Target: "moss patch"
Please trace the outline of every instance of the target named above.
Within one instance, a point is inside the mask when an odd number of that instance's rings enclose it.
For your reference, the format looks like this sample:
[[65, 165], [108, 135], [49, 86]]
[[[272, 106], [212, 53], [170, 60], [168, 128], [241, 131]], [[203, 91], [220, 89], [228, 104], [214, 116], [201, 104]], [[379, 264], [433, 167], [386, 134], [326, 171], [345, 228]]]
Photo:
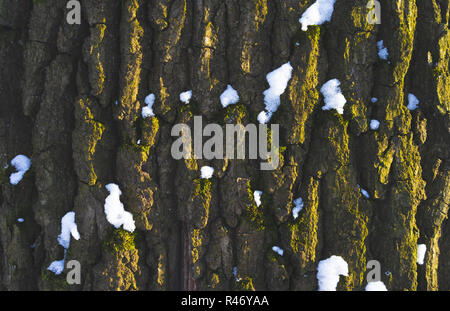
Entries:
[[255, 291], [255, 289], [253, 285], [253, 281], [252, 278], [248, 277], [246, 277], [235, 282], [234, 285], [234, 290], [241, 291]]
[[252, 202], [246, 206], [244, 213], [244, 217], [246, 217], [250, 224], [252, 228], [258, 231], [262, 231], [266, 229], [264, 217], [264, 203], [264, 192], [263, 195], [261, 204], [258, 208], [254, 200], [254, 195], [251, 188], [250, 181], [251, 180], [247, 181], [247, 186], [248, 202]]
[[41, 278], [43, 282], [46, 289], [52, 291], [64, 291], [69, 289], [69, 284], [67, 283], [66, 276], [65, 274], [56, 275], [52, 272], [48, 270], [43, 270], [41, 273]]
[[118, 253], [124, 250], [132, 251], [136, 250], [135, 241], [136, 233], [129, 232], [120, 228], [112, 231], [109, 237], [105, 240], [104, 245], [106, 249]]

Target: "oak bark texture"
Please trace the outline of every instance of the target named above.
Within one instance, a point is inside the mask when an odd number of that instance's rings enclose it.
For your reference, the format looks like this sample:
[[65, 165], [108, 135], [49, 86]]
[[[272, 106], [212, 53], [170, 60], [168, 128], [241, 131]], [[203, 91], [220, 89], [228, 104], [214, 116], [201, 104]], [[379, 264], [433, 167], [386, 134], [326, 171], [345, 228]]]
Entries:
[[[450, 197], [449, 128], [450, 90], [449, 63], [450, 57], [449, 0], [409, 0], [381, 1], [381, 25], [367, 24], [366, 0], [337, 0], [331, 22], [302, 31], [298, 19], [315, 0], [82, 0], [82, 25], [69, 25], [66, 21], [66, 0], [0, 0], [0, 290], [317, 290], [316, 269], [319, 261], [334, 255], [342, 256], [349, 265], [350, 277], [342, 277], [337, 290], [363, 290], [366, 284], [366, 263], [372, 259], [381, 262], [382, 280], [389, 290], [450, 290], [450, 223], [447, 218]], [[257, 123], [257, 114], [264, 109], [263, 91], [268, 88], [265, 75], [290, 60], [294, 73], [271, 122], [281, 124], [281, 164], [275, 171], [261, 171], [255, 160], [174, 160], [171, 156], [171, 126], [182, 122], [192, 125], [193, 117], [201, 114], [204, 123]], [[51, 262], [63, 258], [63, 248], [57, 243], [61, 217], [74, 210], [81, 239], [72, 241], [65, 260], [77, 259], [82, 265], [82, 285], [67, 285], [64, 273], [58, 277], [46, 269]], [[133, 213], [137, 228], [134, 234], [111, 226], [104, 215], [105, 185], [112, 182], [119, 184], [125, 209]], [[319, 88], [329, 79], [338, 78], [347, 101], [343, 115], [321, 109], [324, 101]], [[19, 153], [32, 157], [32, 166], [18, 186], [9, 184], [10, 160]], [[229, 83], [240, 93], [240, 104], [222, 108], [219, 97]], [[146, 95], [155, 93], [154, 118], [142, 119], [140, 112]], [[292, 218], [292, 201], [300, 196], [306, 204], [297, 219]], [[389, 62], [378, 59], [376, 42], [382, 39], [389, 52]], [[215, 167], [214, 179], [200, 180], [200, 168], [203, 164]], [[427, 244], [425, 265], [416, 265], [417, 244]], [[418, 110], [406, 109], [408, 92], [421, 99]], [[187, 107], [178, 100], [180, 92], [193, 89], [193, 98]], [[252, 197], [255, 190], [263, 190], [262, 205], [257, 207]], [[371, 118], [382, 122], [377, 132], [369, 129]], [[276, 244], [285, 250], [281, 257], [270, 249]], [[361, 195], [358, 185], [370, 192], [369, 200]]]

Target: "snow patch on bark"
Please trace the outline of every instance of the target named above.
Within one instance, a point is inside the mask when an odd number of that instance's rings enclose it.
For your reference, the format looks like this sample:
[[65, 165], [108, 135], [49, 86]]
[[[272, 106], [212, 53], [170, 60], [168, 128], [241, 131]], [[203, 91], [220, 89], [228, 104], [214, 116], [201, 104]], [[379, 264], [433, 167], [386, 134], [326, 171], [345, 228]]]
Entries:
[[123, 229], [132, 233], [135, 229], [135, 223], [133, 219], [133, 215], [129, 212], [125, 211], [123, 203], [119, 200], [122, 193], [118, 185], [113, 183], [111, 183], [105, 186], [110, 193], [110, 194], [105, 200], [104, 209], [107, 219], [110, 224], [114, 225], [115, 228], [120, 228], [123, 224]]

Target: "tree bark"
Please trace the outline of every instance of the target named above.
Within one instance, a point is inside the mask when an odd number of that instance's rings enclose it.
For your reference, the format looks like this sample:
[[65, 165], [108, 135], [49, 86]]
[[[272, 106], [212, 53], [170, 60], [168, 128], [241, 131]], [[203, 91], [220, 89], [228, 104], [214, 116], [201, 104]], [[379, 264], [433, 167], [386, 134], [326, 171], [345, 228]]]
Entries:
[[[368, 260], [378, 260], [381, 265], [381, 279], [389, 290], [450, 290], [450, 222], [447, 218], [450, 196], [450, 84], [449, 80], [450, 41], [448, 0], [425, 0], [381, 1], [381, 25], [367, 23], [367, 0], [336, 0], [331, 21], [303, 32], [298, 19], [315, 0], [81, 0], [81, 25], [66, 23], [66, 0], [0, 0], [0, 290], [317, 290], [317, 264], [335, 254], [348, 262], [349, 277], [341, 277], [337, 290], [365, 290]], [[275, 171], [261, 171], [257, 160], [175, 160], [171, 155], [171, 128], [178, 123], [192, 124], [194, 116], [203, 116], [203, 124], [258, 124], [257, 116], [264, 108], [264, 91], [269, 88], [265, 75], [289, 61], [293, 68], [292, 77], [270, 122], [280, 125], [281, 164]], [[106, 219], [104, 207], [108, 183], [117, 183], [122, 191], [121, 201], [137, 222], [134, 233], [115, 228]], [[337, 78], [347, 102], [343, 114], [322, 110], [323, 97], [319, 90], [326, 81]], [[47, 270], [51, 262], [63, 258], [81, 262], [81, 285], [67, 285], [65, 272], [58, 276]], [[61, 217], [74, 210], [81, 240], [72, 240], [66, 254], [56, 239], [61, 231]], [[9, 161], [20, 153], [31, 158], [32, 166], [17, 186], [8, 181], [14, 170]], [[222, 109], [219, 98], [229, 83], [239, 92], [239, 103]], [[141, 112], [146, 96], [155, 93], [154, 117], [142, 119]], [[206, 164], [216, 168], [212, 180], [200, 179], [200, 168]], [[390, 55], [386, 62], [377, 56], [377, 42], [382, 40]], [[293, 200], [302, 197], [304, 205], [297, 219], [292, 216]], [[417, 244], [427, 245], [424, 265], [417, 265]], [[417, 110], [407, 110], [409, 92], [421, 100]], [[194, 91], [189, 106], [180, 102], [178, 95], [187, 90]], [[253, 191], [263, 190], [261, 206], [255, 205]], [[371, 119], [381, 121], [378, 131], [369, 129]], [[283, 257], [271, 250], [276, 245], [284, 250]], [[368, 191], [369, 199], [361, 195], [360, 187]]]

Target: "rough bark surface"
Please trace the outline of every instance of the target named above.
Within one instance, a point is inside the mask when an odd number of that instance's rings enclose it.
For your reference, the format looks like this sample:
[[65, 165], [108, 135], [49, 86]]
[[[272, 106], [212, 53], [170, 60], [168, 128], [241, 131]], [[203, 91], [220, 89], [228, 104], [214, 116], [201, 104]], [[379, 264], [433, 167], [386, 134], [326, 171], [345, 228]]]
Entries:
[[[450, 70], [449, 0], [381, 0], [381, 25], [367, 24], [367, 0], [337, 0], [331, 22], [302, 31], [298, 19], [315, 0], [82, 0], [82, 25], [69, 25], [66, 21], [66, 0], [0, 0], [0, 290], [317, 290], [317, 264], [332, 255], [340, 255], [349, 263], [349, 277], [342, 277], [337, 290], [363, 290], [366, 284], [366, 262], [377, 259], [381, 264], [382, 280], [389, 290], [450, 290], [450, 222], [447, 218], [450, 196]], [[257, 114], [264, 109], [263, 91], [268, 88], [266, 74], [289, 61], [295, 70], [272, 122], [281, 124], [281, 164], [275, 171], [261, 171], [255, 160], [174, 160], [171, 155], [171, 127], [178, 123], [192, 124], [194, 116], [202, 115], [204, 123], [257, 123]], [[74, 210], [81, 239], [70, 244], [65, 260], [77, 259], [82, 267], [82, 285], [67, 285], [64, 273], [57, 277], [46, 269], [52, 261], [63, 258], [63, 249], [57, 242], [63, 215]], [[105, 185], [112, 182], [120, 185], [124, 207], [134, 215], [137, 228], [132, 234], [109, 224], [104, 214]], [[344, 114], [324, 110], [320, 87], [331, 78], [338, 78], [347, 101]], [[18, 186], [10, 185], [11, 159], [20, 153], [32, 158], [32, 166]], [[240, 104], [222, 108], [219, 97], [229, 83], [240, 93]], [[146, 95], [155, 93], [155, 118], [140, 117]], [[379, 60], [376, 43], [382, 39], [389, 52], [389, 61]], [[202, 165], [212, 165], [216, 172], [211, 180], [199, 179]], [[303, 197], [304, 207], [297, 219], [292, 216], [293, 199]], [[406, 109], [408, 92], [421, 99], [418, 110]], [[427, 244], [425, 264], [417, 265], [417, 244]], [[180, 102], [179, 93], [192, 89], [194, 94], [189, 106]], [[257, 208], [253, 196], [254, 190], [263, 190], [262, 204]], [[382, 123], [376, 132], [369, 129], [371, 118]], [[281, 257], [270, 249], [276, 244], [285, 250]], [[369, 192], [370, 199], [361, 195], [358, 184]]]

